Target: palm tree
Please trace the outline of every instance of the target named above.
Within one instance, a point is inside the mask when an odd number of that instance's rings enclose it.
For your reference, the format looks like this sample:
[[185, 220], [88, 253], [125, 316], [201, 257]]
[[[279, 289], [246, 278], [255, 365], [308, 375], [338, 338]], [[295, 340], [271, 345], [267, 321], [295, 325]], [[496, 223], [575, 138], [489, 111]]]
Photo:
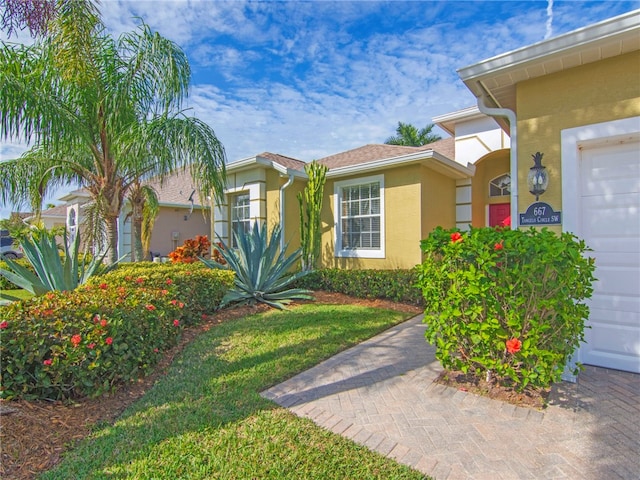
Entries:
[[9, 37], [18, 30], [28, 29], [33, 37], [47, 32], [50, 21], [55, 16], [56, 0], [0, 0], [0, 11], [2, 11], [2, 15], [0, 19], [0, 29], [6, 30]]
[[439, 140], [442, 138], [437, 134], [432, 133], [435, 124], [429, 124], [421, 130], [419, 130], [411, 124], [399, 122], [396, 131], [397, 135], [388, 138], [385, 142], [385, 144], [410, 146], [422, 146]]
[[152, 177], [163, 177], [178, 168], [189, 168], [201, 196], [213, 195], [217, 199], [222, 194], [225, 180], [225, 157], [224, 148], [210, 127], [198, 119], [185, 116], [181, 110], [190, 83], [190, 68], [185, 54], [178, 45], [153, 32], [143, 22], [137, 31], [126, 33], [116, 39], [106, 34], [92, 3], [88, 1], [62, 0], [47, 35], [31, 46], [3, 44], [0, 53], [0, 138], [24, 138], [34, 146], [19, 158], [0, 163], [0, 202], [29, 203], [37, 213], [44, 196], [58, 186], [76, 182], [90, 193], [94, 209], [104, 221], [110, 264], [117, 260], [118, 220], [125, 198], [134, 186]]

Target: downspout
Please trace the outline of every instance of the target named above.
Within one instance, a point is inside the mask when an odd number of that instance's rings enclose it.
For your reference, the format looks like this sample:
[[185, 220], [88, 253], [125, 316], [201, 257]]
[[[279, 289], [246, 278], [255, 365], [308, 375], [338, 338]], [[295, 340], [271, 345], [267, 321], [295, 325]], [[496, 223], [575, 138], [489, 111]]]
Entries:
[[285, 193], [285, 189], [289, 187], [293, 183], [294, 179], [294, 175], [289, 173], [289, 178], [285, 184], [280, 187], [280, 225], [281, 229], [280, 248], [282, 252], [284, 252], [285, 244]]
[[487, 107], [484, 102], [487, 97], [487, 93], [483, 93], [477, 100], [477, 104], [480, 112], [490, 116], [506, 117], [510, 124], [510, 160], [511, 184], [511, 204], [510, 208], [511, 220], [511, 229], [514, 230], [518, 228], [519, 217], [518, 216], [518, 168], [517, 145], [517, 121], [515, 112], [506, 108], [497, 108]]

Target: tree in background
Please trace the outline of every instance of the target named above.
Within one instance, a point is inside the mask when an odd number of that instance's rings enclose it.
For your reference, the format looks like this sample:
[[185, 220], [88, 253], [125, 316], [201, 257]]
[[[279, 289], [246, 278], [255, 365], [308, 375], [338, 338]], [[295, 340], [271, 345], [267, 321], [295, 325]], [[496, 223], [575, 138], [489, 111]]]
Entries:
[[384, 144], [410, 146], [422, 146], [440, 140], [441, 138], [438, 134], [432, 133], [435, 124], [429, 124], [424, 128], [419, 130], [411, 124], [399, 122], [396, 131], [396, 136], [389, 137]]
[[301, 226], [300, 230], [302, 254], [301, 257], [302, 271], [310, 271], [316, 269], [318, 260], [321, 254], [321, 214], [323, 199], [323, 191], [326, 178], [327, 167], [315, 161], [305, 165], [305, 171], [308, 177], [308, 181], [304, 190], [297, 195], [300, 208], [300, 212]]
[[213, 130], [201, 120], [181, 114], [182, 102], [187, 96], [191, 73], [186, 55], [178, 45], [153, 32], [143, 23], [136, 31], [123, 34], [117, 40], [106, 34], [95, 4], [87, 0], [57, 0], [55, 17], [48, 24], [47, 34], [30, 46], [3, 44], [0, 50], [0, 138], [25, 140], [33, 145], [22, 157], [0, 163], [0, 202], [20, 204], [29, 201], [35, 212], [39, 212], [42, 199], [55, 188], [69, 184], [80, 184], [90, 193], [95, 215], [104, 226], [109, 251], [108, 262], [113, 264], [118, 258], [118, 220], [125, 198], [134, 186], [153, 177], [162, 178], [178, 168], [188, 168], [201, 195], [220, 196], [223, 191], [225, 175], [225, 152]]

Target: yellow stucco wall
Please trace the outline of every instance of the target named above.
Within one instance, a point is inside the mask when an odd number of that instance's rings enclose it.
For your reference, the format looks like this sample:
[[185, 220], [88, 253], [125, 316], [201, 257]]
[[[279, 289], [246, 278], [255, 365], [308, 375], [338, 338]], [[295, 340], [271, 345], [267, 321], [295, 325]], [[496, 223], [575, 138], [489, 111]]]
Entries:
[[[447, 177], [428, 168], [422, 166], [421, 173], [422, 209], [421, 214], [422, 222], [420, 236], [417, 244], [419, 248], [419, 241], [426, 238], [436, 227], [441, 226], [445, 228], [453, 228], [456, 224], [456, 184], [454, 179]], [[421, 252], [419, 257], [415, 264], [421, 262]]]
[[549, 185], [547, 191], [539, 198], [556, 210], [562, 210], [561, 171], [561, 130], [569, 128], [632, 117], [640, 115], [640, 84], [639, 80], [640, 52], [636, 51], [628, 54], [589, 64], [517, 84], [518, 152], [518, 179], [519, 193], [518, 210], [521, 214], [536, 198], [529, 192], [526, 184], [528, 171], [533, 164], [531, 156], [540, 150], [544, 155], [542, 162], [549, 174]]
[[[300, 246], [300, 221], [297, 194], [305, 188], [306, 181], [297, 178], [290, 186], [285, 189], [285, 224], [283, 234], [284, 240], [289, 243], [289, 253]], [[266, 178], [266, 214], [268, 227], [270, 232], [272, 227], [280, 222], [280, 188], [288, 182], [288, 177], [282, 177], [276, 170], [268, 170]]]
[[[411, 268], [421, 261], [420, 242], [436, 225], [455, 226], [455, 181], [417, 164], [408, 166], [384, 170], [378, 172], [327, 180], [325, 187], [325, 202], [323, 206], [322, 217], [323, 230], [322, 243], [323, 247], [322, 266], [328, 268], [367, 269], [402, 269]], [[335, 198], [334, 187], [336, 182], [361, 178], [377, 174], [384, 174], [384, 190], [385, 258], [347, 258], [335, 257]]]
[[489, 182], [497, 177], [510, 172], [510, 149], [505, 149], [489, 153], [484, 157], [475, 163], [476, 170], [472, 180], [472, 225], [475, 227], [483, 227], [488, 224], [487, 209], [487, 204], [506, 203], [510, 203], [510, 196], [492, 197], [489, 196]]

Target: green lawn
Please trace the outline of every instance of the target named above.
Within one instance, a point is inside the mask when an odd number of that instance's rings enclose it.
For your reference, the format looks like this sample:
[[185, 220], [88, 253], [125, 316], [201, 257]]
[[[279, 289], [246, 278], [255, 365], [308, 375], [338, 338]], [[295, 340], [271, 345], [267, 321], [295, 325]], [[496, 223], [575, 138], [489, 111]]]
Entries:
[[407, 314], [350, 305], [326, 305], [306, 304], [287, 311], [273, 311], [223, 323], [200, 335], [174, 362], [168, 373], [141, 399], [133, 405], [112, 425], [103, 425], [72, 450], [57, 468], [44, 474], [45, 479], [115, 478], [158, 479], [420, 479], [423, 475], [341, 437], [318, 427], [309, 420], [299, 418], [260, 396], [259, 392], [407, 318]]

